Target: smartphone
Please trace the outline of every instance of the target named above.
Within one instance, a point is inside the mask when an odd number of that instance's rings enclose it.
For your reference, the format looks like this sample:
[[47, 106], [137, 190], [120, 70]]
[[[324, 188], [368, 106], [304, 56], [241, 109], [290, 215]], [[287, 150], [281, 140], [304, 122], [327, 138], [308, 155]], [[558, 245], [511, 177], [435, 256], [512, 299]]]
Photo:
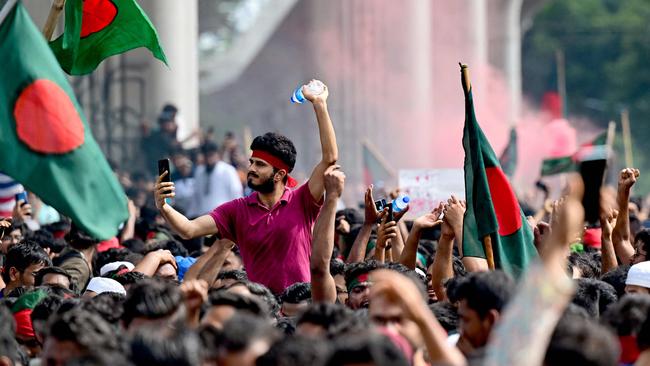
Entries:
[[27, 192], [25, 191], [22, 192], [15, 195], [15, 199], [16, 203], [17, 203], [22, 200], [23, 201], [22, 205], [27, 204], [28, 202], [27, 196]]
[[602, 186], [607, 164], [607, 160], [595, 160], [593, 161], [585, 161], [580, 164], [580, 171], [584, 184], [584, 194], [582, 203], [585, 211], [585, 220], [588, 225], [594, 225], [599, 223], [600, 207], [600, 191]]
[[389, 222], [394, 221], [393, 209], [393, 205], [392, 202], [387, 205], [388, 207], [388, 216], [386, 222]]
[[386, 199], [383, 199], [375, 201], [375, 204], [377, 211], [382, 211], [386, 205]]
[[171, 178], [170, 161], [169, 159], [162, 159], [158, 160], [158, 174], [159, 176], [163, 174], [166, 170], [169, 173], [163, 178], [162, 182], [171, 182]]
[[[167, 173], [163, 178], [161, 182], [171, 182], [171, 178], [170, 161], [169, 159], [162, 159], [158, 160], [158, 176], [162, 175], [166, 170]], [[169, 198], [165, 198], [165, 202], [168, 204], [172, 204]], [[165, 192], [169, 194], [169, 191]]]

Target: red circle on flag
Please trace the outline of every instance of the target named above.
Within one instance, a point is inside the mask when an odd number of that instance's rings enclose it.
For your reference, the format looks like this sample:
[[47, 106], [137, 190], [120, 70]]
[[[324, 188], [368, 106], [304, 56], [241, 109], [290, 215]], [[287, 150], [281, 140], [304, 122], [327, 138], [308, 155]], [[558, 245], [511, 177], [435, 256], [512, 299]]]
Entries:
[[80, 116], [72, 101], [66, 92], [53, 81], [45, 79], [38, 79], [23, 89], [14, 105], [14, 116], [16, 123], [16, 129], [19, 139], [31, 149], [37, 152], [49, 154], [61, 154], [69, 152], [83, 144], [84, 140], [84, 126]]
[[511, 187], [505, 174], [499, 167], [489, 167], [485, 169], [487, 177], [490, 193], [493, 203], [495, 212], [499, 226], [499, 235], [506, 236], [514, 233], [522, 227], [522, 219], [519, 204], [515, 194]]
[[80, 37], [84, 38], [94, 33], [101, 31], [113, 22], [117, 14], [117, 6], [110, 0], [83, 0], [82, 17], [82, 21]]

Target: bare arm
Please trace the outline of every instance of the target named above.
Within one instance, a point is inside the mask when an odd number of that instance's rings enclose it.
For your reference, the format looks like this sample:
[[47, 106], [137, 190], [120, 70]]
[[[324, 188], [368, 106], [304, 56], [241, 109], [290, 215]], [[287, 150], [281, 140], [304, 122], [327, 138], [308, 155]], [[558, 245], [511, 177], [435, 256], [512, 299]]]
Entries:
[[366, 190], [364, 199], [365, 205], [365, 217], [363, 225], [353, 244], [347, 259], [346, 260], [347, 263], [355, 263], [364, 261], [368, 242], [374, 226], [378, 218], [378, 213], [375, 207], [372, 192], [373, 187], [371, 184]]
[[134, 267], [133, 272], [138, 272], [150, 277], [154, 276], [154, 275], [159, 267], [160, 266], [166, 263], [171, 264], [177, 270], [177, 264], [174, 257], [169, 250], [160, 249], [155, 251], [147, 253], [141, 261]]
[[137, 216], [137, 209], [133, 201], [129, 199], [128, 201], [128, 205], [129, 217], [120, 236], [120, 243], [133, 238], [135, 233], [135, 224]]
[[327, 86], [323, 85], [324, 89], [323, 92], [317, 95], [313, 95], [308, 88], [303, 87], [303, 91], [305, 98], [312, 102], [318, 124], [321, 145], [322, 155], [321, 161], [315, 167], [309, 180], [309, 186], [310, 192], [315, 200], [319, 200], [323, 197], [324, 187], [324, 173], [329, 166], [336, 164], [338, 157], [338, 150], [334, 128], [327, 108], [327, 100], [329, 93]]
[[454, 244], [453, 231], [445, 228], [446, 224], [443, 222], [443, 232], [438, 243], [437, 249], [435, 253], [433, 265], [431, 269], [432, 285], [439, 302], [447, 299], [446, 292], [444, 285], [444, 281], [454, 277], [453, 268], [453, 248]]
[[634, 253], [634, 248], [631, 239], [629, 223], [629, 205], [630, 191], [640, 173], [637, 169], [626, 168], [621, 171], [619, 178], [617, 197], [617, 202], [619, 207], [619, 211], [615, 226], [612, 233], [612, 240], [616, 253], [623, 263], [629, 263]]
[[602, 214], [600, 219], [602, 232], [601, 239], [601, 273], [606, 273], [613, 269], [617, 268], [618, 266], [616, 255], [612, 241], [612, 232], [614, 223], [616, 220], [617, 212], [614, 210], [607, 214]]
[[216, 280], [225, 260], [233, 247], [235, 246], [235, 243], [227, 239], [222, 239], [216, 241], [210, 249], [212, 252], [212, 256], [207, 261], [201, 270], [197, 279], [206, 281], [210, 288]]
[[394, 241], [396, 236], [398, 235], [397, 231], [397, 227], [395, 221], [386, 222], [387, 218], [387, 211], [385, 210], [380, 214], [382, 218], [379, 227], [377, 234], [377, 240], [375, 254], [375, 258], [379, 263], [384, 263], [386, 259], [386, 249], [390, 243], [390, 242]]
[[204, 215], [192, 220], [190, 220], [165, 202], [165, 198], [173, 198], [175, 194], [174, 182], [162, 182], [162, 180], [169, 172], [165, 172], [157, 179], [154, 192], [155, 203], [161, 214], [172, 229], [176, 232], [184, 239], [190, 239], [202, 236], [219, 233], [217, 227], [213, 219], [208, 215]]
[[401, 254], [399, 262], [409, 268], [414, 270], [416, 268], [417, 256], [417, 251], [422, 230], [432, 228], [442, 223], [442, 221], [438, 220], [443, 208], [442, 203], [430, 213], [417, 218], [414, 222], [411, 232], [408, 237], [404, 249]]
[[310, 266], [312, 286], [312, 301], [316, 303], [319, 302], [334, 303], [337, 297], [335, 281], [329, 270], [330, 262], [334, 245], [334, 241], [336, 212], [337, 201], [340, 197], [343, 191], [345, 175], [340, 171], [338, 166], [333, 166], [328, 168], [324, 175], [324, 181], [326, 193], [325, 203], [315, 224], [313, 235], [313, 246], [310, 261]]

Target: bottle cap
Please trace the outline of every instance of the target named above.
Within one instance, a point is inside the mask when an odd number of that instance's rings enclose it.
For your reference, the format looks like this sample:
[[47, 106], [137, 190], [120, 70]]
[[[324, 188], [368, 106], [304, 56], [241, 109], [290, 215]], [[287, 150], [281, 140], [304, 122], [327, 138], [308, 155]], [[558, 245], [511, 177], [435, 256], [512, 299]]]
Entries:
[[402, 198], [403, 202], [408, 203], [410, 202], [410, 200], [409, 196], [405, 196]]

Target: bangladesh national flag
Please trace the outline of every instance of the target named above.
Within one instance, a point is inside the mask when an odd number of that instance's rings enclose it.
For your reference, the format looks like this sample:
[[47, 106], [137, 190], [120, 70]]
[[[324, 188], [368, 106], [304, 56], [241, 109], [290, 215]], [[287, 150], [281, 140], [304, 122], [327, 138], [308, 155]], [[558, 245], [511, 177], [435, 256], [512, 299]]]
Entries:
[[548, 176], [563, 173], [574, 172], [578, 170], [579, 163], [585, 161], [604, 160], [608, 158], [607, 136], [607, 132], [604, 131], [591, 141], [585, 144], [581, 145], [577, 152], [572, 155], [554, 158], [545, 159], [542, 163], [541, 176]]
[[65, 6], [65, 26], [64, 33], [50, 44], [61, 66], [68, 74], [81, 75], [91, 73], [105, 58], [141, 47], [147, 47], [155, 57], [166, 64], [166, 58], [160, 45], [157, 33], [151, 22], [135, 0], [67, 0]]
[[510, 131], [509, 140], [507, 145], [499, 159], [500, 164], [503, 170], [507, 176], [511, 178], [514, 176], [516, 169], [518, 156], [517, 155], [517, 137], [516, 130], [513, 126]]
[[373, 148], [371, 147], [369, 142], [363, 140], [362, 145], [364, 181], [365, 185], [376, 184], [382, 184], [386, 185], [393, 181], [395, 177], [394, 173], [390, 171], [387, 165]]
[[464, 219], [462, 251], [465, 256], [486, 258], [483, 242], [486, 236], [491, 236], [495, 266], [516, 277], [520, 275], [537, 255], [532, 231], [528, 225], [512, 188], [492, 148], [477, 122], [474, 110], [473, 99], [466, 66], [462, 66], [463, 82], [465, 93], [465, 123], [463, 135], [465, 187], [467, 206]]
[[[119, 226], [128, 216], [126, 196], [95, 141], [70, 85], [43, 37], [20, 2], [10, 1], [0, 12], [0, 53], [3, 57], [3, 64], [0, 71], [0, 142], [3, 152], [0, 162], [0, 170], [14, 178], [60, 212], [70, 217], [78, 225], [98, 239], [106, 239], [115, 235]], [[2, 21], [2, 14], [8, 11], [8, 15]]]

